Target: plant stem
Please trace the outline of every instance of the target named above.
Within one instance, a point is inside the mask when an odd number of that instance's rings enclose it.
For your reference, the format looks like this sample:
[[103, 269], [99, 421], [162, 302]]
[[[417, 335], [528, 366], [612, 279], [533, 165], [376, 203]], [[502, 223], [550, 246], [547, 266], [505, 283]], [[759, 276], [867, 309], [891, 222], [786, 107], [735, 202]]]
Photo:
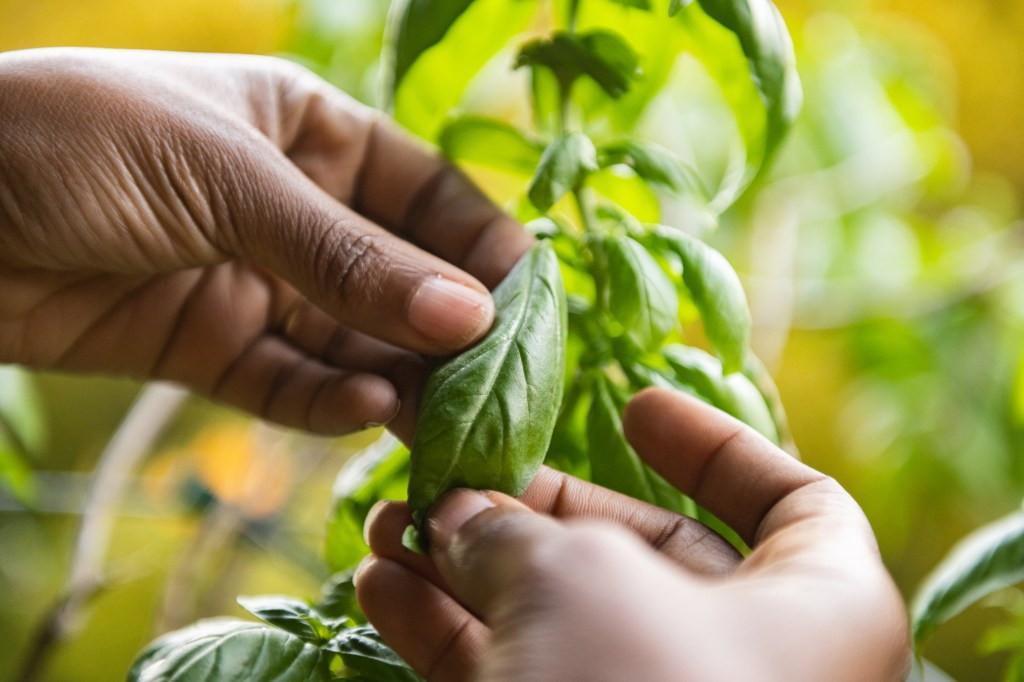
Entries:
[[130, 481], [130, 475], [177, 412], [188, 394], [182, 389], [165, 384], [152, 384], [144, 388], [101, 455], [94, 473], [76, 542], [69, 575], [62, 594], [40, 626], [18, 674], [13, 679], [19, 682], [30, 682], [37, 679], [56, 646], [66, 639], [80, 624], [80, 612], [105, 583], [104, 561], [113, 528], [115, 510]]

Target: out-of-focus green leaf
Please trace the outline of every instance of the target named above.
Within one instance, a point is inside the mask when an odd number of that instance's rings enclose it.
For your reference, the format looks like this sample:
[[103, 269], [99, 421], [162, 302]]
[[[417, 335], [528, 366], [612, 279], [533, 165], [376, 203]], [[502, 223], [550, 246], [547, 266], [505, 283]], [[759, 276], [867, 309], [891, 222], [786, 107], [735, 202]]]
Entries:
[[291, 634], [264, 624], [226, 618], [206, 620], [160, 637], [143, 650], [132, 666], [127, 677], [128, 682], [196, 682], [200, 680], [249, 680], [256, 682], [331, 682], [329, 664], [331, 655]]
[[458, 18], [464, 13], [474, 0], [405, 0], [404, 10], [395, 13], [396, 23], [391, 42], [393, 52], [392, 59], [392, 92], [399, 87], [404, 76], [422, 53], [439, 42]]
[[592, 398], [587, 420], [587, 435], [591, 464], [592, 481], [597, 484], [678, 512], [690, 508], [685, 496], [644, 463], [626, 440], [622, 425], [622, 412], [625, 402], [618, 389], [604, 374], [595, 374], [593, 378]]
[[337, 632], [342, 627], [342, 623], [325, 617], [304, 602], [291, 597], [279, 596], [257, 596], [249, 597], [241, 596], [236, 599], [240, 605], [259, 619], [272, 626], [290, 633], [310, 643], [321, 645], [329, 641]]
[[522, 46], [516, 60], [516, 68], [526, 66], [547, 68], [555, 74], [563, 88], [567, 88], [579, 77], [585, 75], [592, 79], [611, 97], [618, 98], [627, 92], [633, 79], [637, 77], [639, 70], [638, 56], [631, 46], [618, 34], [604, 30], [593, 30], [582, 33], [557, 32], [549, 38], [536, 39]]
[[609, 310], [639, 347], [643, 349], [654, 349], [678, 322], [678, 302], [675, 287], [658, 264], [642, 245], [627, 236], [615, 235], [603, 239], [600, 252], [604, 258], [608, 285], [606, 295]]
[[743, 289], [738, 277], [728, 261], [719, 253], [699, 240], [671, 228], [659, 227], [656, 236], [678, 256], [681, 262], [683, 279], [694, 303], [700, 312], [706, 335], [721, 359], [726, 373], [736, 372], [742, 368], [747, 351], [752, 326], [751, 315]]
[[[395, 119], [411, 132], [427, 140], [435, 141], [444, 122], [461, 101], [469, 83], [489, 60], [523, 29], [536, 10], [536, 3], [525, 0], [474, 0], [454, 20], [437, 43], [422, 52], [406, 71], [394, 93], [393, 111]], [[399, 29], [392, 23], [392, 36]]]
[[619, 166], [613, 166], [598, 171], [590, 175], [587, 180], [587, 188], [594, 191], [602, 198], [611, 202], [628, 213], [628, 216], [619, 215], [634, 223], [654, 224], [661, 220], [661, 205], [658, 197], [649, 184], [645, 181], [633, 170]]
[[528, 177], [532, 176], [538, 165], [544, 148], [541, 144], [529, 139], [518, 129], [502, 121], [476, 116], [464, 116], [453, 120], [444, 127], [439, 137], [439, 144], [446, 157], [455, 161], [463, 161], [516, 173]]
[[42, 446], [44, 438], [44, 429], [41, 404], [30, 376], [18, 367], [0, 365], [0, 484], [9, 490], [17, 499], [26, 504], [30, 504], [35, 494], [35, 483], [28, 457]]
[[1011, 406], [1013, 417], [1018, 425], [1024, 425], [1024, 352], [1022, 352], [1018, 366], [1013, 390], [1012, 405]]
[[588, 137], [580, 132], [569, 132], [559, 136], [545, 149], [536, 172], [529, 186], [528, 195], [534, 206], [541, 212], [546, 212], [568, 192], [579, 186], [588, 174], [597, 170], [596, 149]]
[[360, 675], [360, 679], [372, 680], [376, 682], [421, 682], [423, 678], [417, 674], [396, 654], [385, 644], [373, 626], [362, 626], [342, 631], [325, 647], [330, 651], [340, 654], [347, 669]]
[[673, 191], [687, 194], [707, 200], [707, 191], [697, 173], [685, 162], [669, 150], [654, 143], [632, 140], [612, 143], [603, 146], [598, 150], [599, 164], [603, 167], [615, 164], [625, 164], [632, 168], [639, 176], [652, 183], [660, 185]]
[[408, 483], [409, 461], [408, 450], [392, 437], [386, 436], [349, 461], [338, 474], [334, 485], [332, 510], [329, 517], [325, 545], [325, 557], [331, 570], [340, 572], [353, 568], [369, 551], [363, 539], [363, 522], [372, 505], [380, 499], [404, 499]]
[[783, 18], [771, 0], [697, 0], [708, 15], [735, 34], [748, 61], [753, 80], [765, 104], [767, 125], [763, 161], [767, 162], [798, 115], [802, 102], [802, 92], [796, 68], [793, 44]]
[[924, 581], [915, 596], [911, 606], [911, 615], [913, 638], [918, 646], [940, 625], [957, 615], [982, 598], [999, 590], [1024, 581], [1024, 512], [1019, 511], [977, 530], [959, 542]]
[[678, 345], [673, 345], [662, 350], [662, 354], [673, 372], [672, 378], [680, 388], [691, 389], [706, 401], [747, 424], [777, 444], [780, 436], [770, 409], [760, 392], [745, 375], [738, 373], [724, 375], [721, 362], [707, 353], [697, 348]]

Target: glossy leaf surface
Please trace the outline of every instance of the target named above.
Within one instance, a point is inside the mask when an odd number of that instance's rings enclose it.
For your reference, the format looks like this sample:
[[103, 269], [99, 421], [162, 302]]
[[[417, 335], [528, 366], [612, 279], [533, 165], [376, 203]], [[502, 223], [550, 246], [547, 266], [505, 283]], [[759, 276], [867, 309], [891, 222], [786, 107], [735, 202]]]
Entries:
[[359, 675], [358, 679], [377, 682], [421, 682], [422, 678], [417, 674], [383, 642], [380, 636], [372, 626], [363, 626], [343, 631], [327, 645], [327, 650], [339, 653], [347, 669]]
[[422, 515], [442, 493], [459, 486], [497, 490], [515, 495], [522, 493], [543, 461], [561, 401], [564, 376], [564, 351], [567, 329], [565, 296], [558, 262], [550, 243], [541, 241], [526, 254], [494, 292], [496, 316], [492, 329], [476, 346], [440, 364], [430, 375], [423, 392], [412, 453], [408, 502], [414, 513]]
[[627, 236], [613, 236], [603, 240], [602, 249], [606, 265], [608, 284], [608, 307], [613, 316], [620, 322], [626, 332], [641, 348], [648, 349], [657, 345], [677, 323], [678, 303], [675, 287], [658, 264], [642, 245]]
[[319, 648], [285, 631], [262, 624], [226, 618], [202, 621], [157, 639], [144, 650], [136, 660], [127, 676], [128, 682], [201, 682], [209, 680], [250, 680], [254, 682], [329, 682], [331, 678], [328, 667], [330, 657]]
[[695, 304], [700, 312], [706, 335], [721, 359], [726, 373], [735, 372], [742, 368], [749, 343], [752, 323], [749, 307], [740, 281], [732, 267], [722, 255], [704, 243], [677, 230], [662, 227], [656, 233], [667, 248], [677, 255], [681, 262], [683, 279]]

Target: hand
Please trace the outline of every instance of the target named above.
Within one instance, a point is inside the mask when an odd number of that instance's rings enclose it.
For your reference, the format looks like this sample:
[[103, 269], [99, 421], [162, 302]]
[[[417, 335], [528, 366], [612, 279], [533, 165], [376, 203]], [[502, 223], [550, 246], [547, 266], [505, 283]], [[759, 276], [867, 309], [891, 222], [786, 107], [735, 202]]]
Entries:
[[13, 52], [0, 57], [0, 360], [41, 368], [119, 373], [182, 382], [209, 396], [285, 424], [333, 434], [391, 420], [399, 432], [410, 433], [418, 371], [414, 353], [449, 354], [479, 338], [490, 327], [494, 308], [486, 286], [496, 285], [532, 239], [451, 168], [403, 138], [379, 116], [295, 65], [271, 58], [75, 49]]
[[667, 479], [735, 529], [754, 550], [744, 559], [714, 532], [695, 521], [547, 469], [542, 471], [520, 502], [501, 494], [457, 491], [444, 498], [427, 520], [432, 549], [430, 560], [401, 548], [400, 535], [410, 516], [402, 503], [378, 505], [367, 524], [368, 541], [373, 552], [357, 573], [357, 595], [366, 614], [393, 648], [429, 680], [570, 680], [864, 682], [901, 680], [909, 662], [906, 616], [900, 596], [881, 563], [871, 529], [854, 501], [833, 481], [790, 458], [747, 427], [695, 399], [663, 390], [648, 390], [634, 399], [625, 412], [624, 423], [629, 439], [642, 458]]

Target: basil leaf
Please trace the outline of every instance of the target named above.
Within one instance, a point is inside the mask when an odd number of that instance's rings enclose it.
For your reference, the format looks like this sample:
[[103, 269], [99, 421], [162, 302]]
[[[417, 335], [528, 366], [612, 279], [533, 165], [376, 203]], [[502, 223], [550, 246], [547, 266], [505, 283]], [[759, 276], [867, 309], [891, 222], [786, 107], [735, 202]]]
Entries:
[[678, 322], [678, 300], [675, 287], [658, 264], [642, 245], [627, 236], [610, 236], [601, 241], [602, 250], [607, 276], [607, 308], [623, 327], [630, 338], [643, 349], [654, 349]]
[[659, 227], [656, 234], [665, 248], [677, 255], [681, 262], [683, 279], [701, 316], [707, 337], [723, 362], [725, 373], [739, 371], [743, 366], [749, 343], [752, 323], [750, 312], [740, 280], [727, 260], [719, 253], [699, 240], [671, 228]]
[[911, 619], [914, 642], [918, 646], [939, 626], [989, 594], [1024, 581], [1024, 511], [1018, 511], [975, 531], [959, 542], [923, 582], [911, 604]]
[[[411, 0], [403, 11], [393, 12], [389, 30], [395, 48], [390, 89], [394, 118], [409, 131], [427, 140], [434, 141], [445, 121], [462, 100], [469, 83], [492, 58], [519, 32], [524, 29], [538, 7], [536, 3], [523, 0]], [[402, 64], [404, 71], [396, 70]]]
[[589, 173], [597, 170], [596, 150], [590, 139], [580, 131], [560, 134], [545, 150], [527, 192], [530, 201], [540, 212], [546, 212], [568, 192], [581, 185]]
[[539, 242], [527, 253], [493, 292], [497, 316], [491, 330], [478, 345], [440, 364], [426, 381], [412, 449], [409, 502], [418, 524], [429, 506], [446, 491], [461, 486], [521, 494], [540, 467], [549, 443], [562, 396], [567, 326], [566, 300], [558, 261], [549, 242]]
[[361, 453], [349, 460], [339, 472], [334, 483], [332, 509], [329, 516], [325, 544], [325, 558], [331, 570], [339, 572], [354, 568], [369, 551], [363, 538], [363, 524], [370, 509], [379, 499], [397, 499], [402, 497], [407, 486], [409, 462], [408, 451], [398, 440], [390, 436], [384, 436]]
[[[767, 162], [795, 120], [802, 104], [802, 95], [799, 77], [796, 70], [794, 48], [787, 28], [778, 10], [770, 0], [697, 0], [707, 15], [736, 35], [744, 54], [748, 60], [753, 81], [766, 106], [767, 125], [762, 163]], [[673, 7], [679, 9], [674, 2]]]
[[340, 632], [326, 647], [330, 651], [340, 654], [343, 662], [349, 671], [357, 673], [363, 678], [377, 682], [421, 682], [422, 678], [385, 644], [373, 626], [361, 626]]
[[706, 201], [708, 197], [708, 193], [696, 171], [671, 151], [653, 143], [638, 141], [624, 141], [605, 145], [599, 151], [599, 166], [604, 167], [616, 164], [625, 164], [634, 170], [639, 176], [652, 183], [660, 185], [670, 190], [701, 198]]
[[403, 78], [422, 53], [439, 42], [458, 18], [464, 13], [474, 0], [406, 0], [404, 11], [396, 14], [397, 22], [393, 35], [392, 78], [392, 90], [396, 90]]
[[438, 142], [444, 155], [451, 160], [471, 162], [484, 166], [517, 173], [528, 177], [532, 175], [540, 162], [543, 146], [529, 139], [518, 129], [504, 122], [477, 116], [463, 116], [448, 123], [441, 131]]
[[587, 437], [590, 453], [592, 482], [641, 500], [679, 512], [690, 508], [685, 496], [643, 462], [626, 440], [622, 425], [622, 411], [626, 402], [615, 385], [603, 374], [594, 375], [592, 399], [587, 419]]
[[748, 377], [740, 373], [724, 375], [721, 362], [707, 353], [697, 348], [677, 345], [664, 348], [661, 353], [672, 371], [672, 378], [680, 388], [691, 389], [706, 401], [747, 424], [777, 444], [779, 435], [772, 413], [761, 393]]
[[585, 75], [592, 79], [611, 97], [618, 98], [627, 92], [633, 80], [639, 76], [639, 59], [635, 51], [621, 36], [611, 31], [599, 29], [581, 33], [556, 32], [552, 37], [534, 40], [524, 45], [520, 50], [515, 63], [515, 68], [526, 66], [542, 66], [551, 70], [565, 89], [581, 76]]
[[325, 618], [306, 603], [295, 598], [280, 596], [259, 596], [251, 597], [239, 596], [237, 601], [242, 607], [267, 624], [290, 633], [305, 641], [318, 645], [325, 643], [331, 639], [341, 627], [341, 621]]
[[263, 624], [226, 618], [206, 620], [160, 637], [144, 649], [133, 664], [127, 676], [127, 682], [193, 682], [197, 680], [242, 679], [260, 682], [331, 682], [329, 666], [331, 656], [319, 648], [287, 632]]
[[30, 456], [42, 447], [45, 436], [41, 403], [30, 376], [18, 367], [0, 365], [0, 485], [7, 489], [17, 499], [28, 506], [35, 497], [35, 481], [30, 463]]

